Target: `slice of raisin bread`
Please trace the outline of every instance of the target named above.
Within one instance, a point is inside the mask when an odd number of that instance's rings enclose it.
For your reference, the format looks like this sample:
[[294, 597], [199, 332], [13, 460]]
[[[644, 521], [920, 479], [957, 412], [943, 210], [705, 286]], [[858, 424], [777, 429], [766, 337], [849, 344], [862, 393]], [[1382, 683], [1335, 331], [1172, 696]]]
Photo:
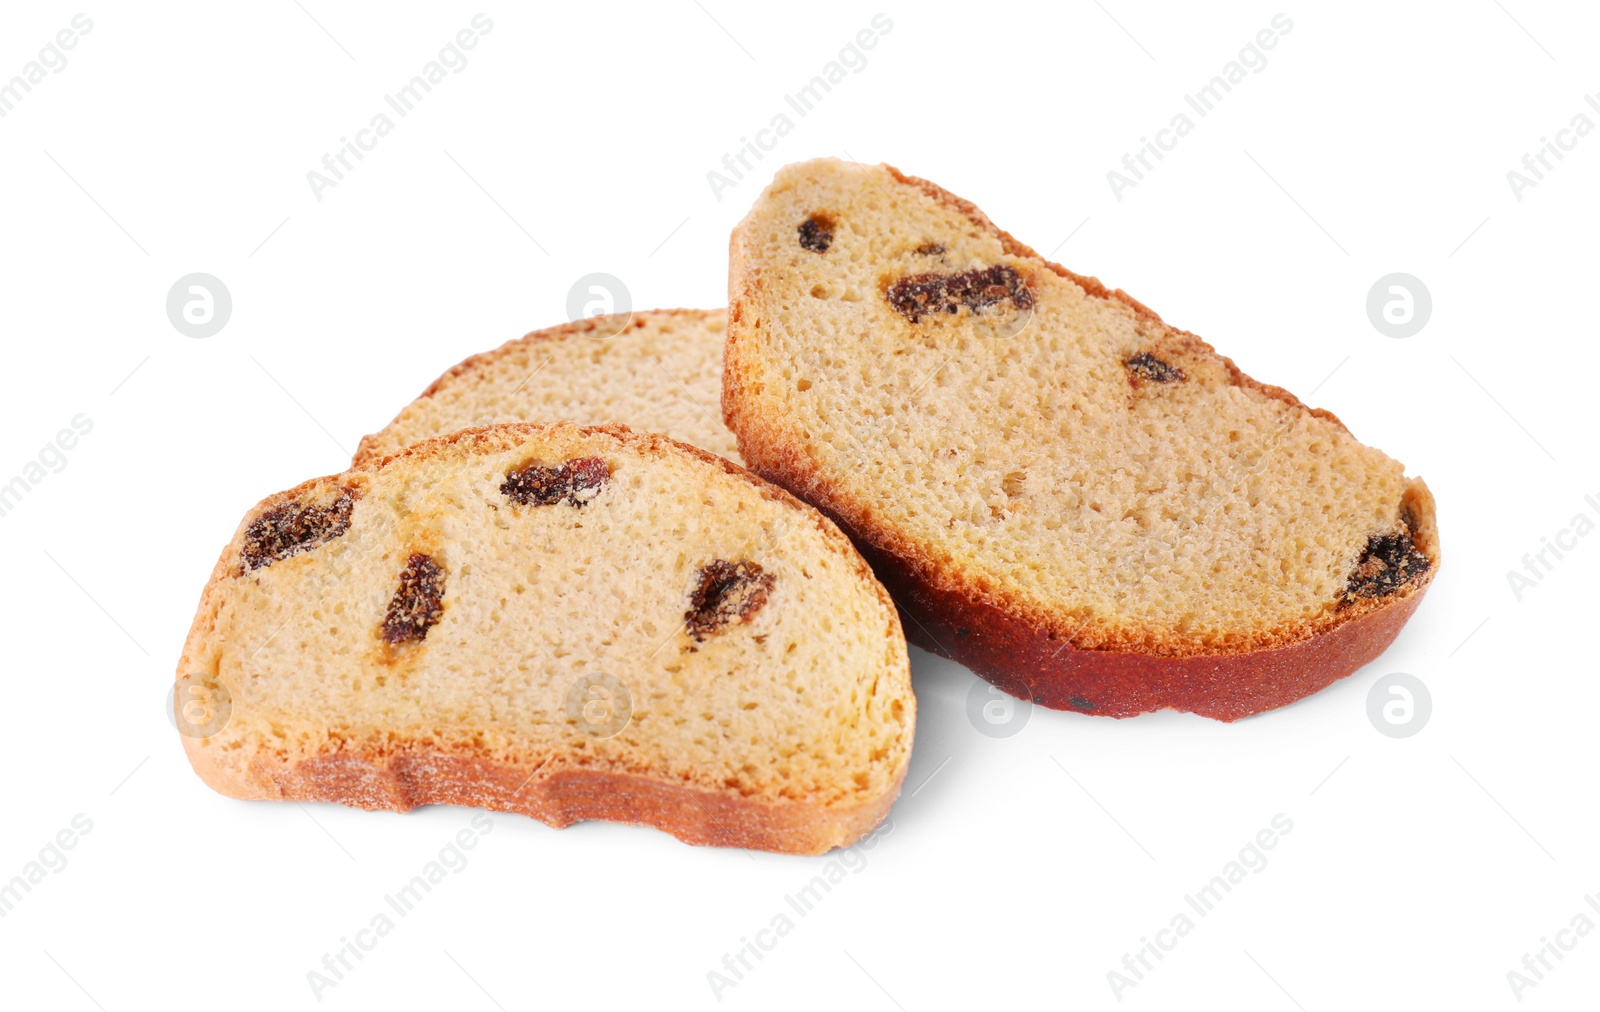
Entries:
[[893, 604], [848, 540], [821, 514], [734, 464], [663, 436], [550, 422], [482, 427], [423, 442], [372, 466], [314, 480], [261, 501], [243, 520], [206, 586], [178, 671], [178, 715], [191, 763], [207, 785], [236, 798], [334, 801], [370, 809], [449, 803], [524, 813], [557, 827], [594, 818], [655, 826], [689, 842], [812, 854], [850, 843], [880, 823], [899, 790], [910, 758], [915, 712], [905, 644]]
[[568, 420], [587, 425], [621, 422], [636, 430], [659, 432], [739, 462], [734, 438], [722, 423], [719, 406], [725, 310], [670, 309], [590, 318], [534, 332], [467, 359], [443, 374], [381, 431], [364, 437], [357, 450], [355, 465], [371, 462], [419, 441], [470, 427], [516, 421]]
[[1413, 612], [1440, 562], [1434, 504], [1426, 486], [1385, 455], [1358, 442], [1333, 415], [1246, 376], [1198, 337], [1172, 327], [1132, 298], [1045, 260], [959, 197], [887, 166], [861, 166], [828, 159], [783, 168], [733, 234], [723, 409], [748, 466], [822, 509], [852, 535], [908, 614], [911, 641], [962, 662], [1014, 694], [1047, 706], [1118, 717], [1171, 707], [1229, 721], [1305, 697], [1377, 657]]

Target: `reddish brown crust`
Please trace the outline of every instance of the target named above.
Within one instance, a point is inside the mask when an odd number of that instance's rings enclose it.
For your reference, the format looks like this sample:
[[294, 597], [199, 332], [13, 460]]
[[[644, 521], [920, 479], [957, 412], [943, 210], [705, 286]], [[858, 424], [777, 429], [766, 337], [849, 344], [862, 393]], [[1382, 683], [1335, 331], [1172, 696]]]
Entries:
[[1121, 718], [1169, 708], [1228, 722], [1286, 705], [1315, 693], [1377, 658], [1392, 642], [1423, 598], [1425, 583], [1318, 634], [1283, 647], [1235, 653], [1168, 657], [1114, 650], [1085, 650], [972, 595], [940, 590], [912, 578], [900, 561], [861, 542], [860, 547], [909, 619], [904, 625], [909, 643], [958, 662], [1012, 694], [1043, 706]]
[[[495, 362], [518, 349], [540, 343], [590, 335], [605, 325], [610, 326], [620, 321], [633, 328], [644, 327], [646, 317], [675, 316], [690, 316], [703, 319], [722, 310], [671, 308], [591, 317], [531, 332], [519, 338], [509, 340], [492, 350], [471, 355], [437, 377], [415, 400], [434, 397], [441, 388], [464, 375]], [[403, 408], [380, 432], [363, 436], [352, 459], [352, 467], [361, 467], [379, 458], [378, 437], [391, 426], [399, 422], [405, 413]]]
[[[1391, 643], [1419, 603], [1440, 562], [1431, 494], [1414, 479], [1404, 509], [1422, 521], [1414, 532], [1417, 545], [1435, 563], [1422, 580], [1387, 598], [1362, 600], [1289, 628], [1264, 632], [1245, 648], [1211, 647], [1167, 638], [1152, 642], [1100, 634], [1092, 649], [1082, 648], [1085, 631], [1059, 615], [995, 598], [990, 589], [927, 557], [894, 530], [874, 522], [872, 508], [830, 485], [805, 442], [788, 438], [781, 425], [760, 416], [763, 389], [758, 358], [748, 346], [757, 339], [745, 332], [746, 303], [756, 299], [761, 269], [749, 259], [737, 228], [730, 241], [729, 319], [723, 394], [724, 417], [751, 468], [792, 490], [824, 512], [853, 539], [910, 620], [906, 628], [910, 642], [961, 663], [1011, 693], [1049, 707], [1122, 717], [1171, 707], [1227, 721], [1272, 709], [1312, 694], [1376, 658]], [[1333, 413], [1308, 407], [1289, 391], [1253, 380], [1196, 335], [1167, 326], [1157, 314], [1127, 294], [1048, 261], [989, 221], [975, 206], [932, 183], [884, 166], [898, 181], [918, 189], [996, 235], [1007, 254], [1032, 259], [1082, 288], [1089, 296], [1121, 302], [1189, 352], [1215, 355], [1234, 383], [1344, 429]]]
[[[197, 775], [216, 792], [239, 799], [337, 802], [361, 808], [406, 811], [427, 804], [457, 804], [527, 815], [559, 829], [589, 818], [658, 828], [687, 843], [739, 847], [805, 855], [820, 854], [864, 837], [887, 816], [903, 785], [915, 723], [915, 698], [908, 698], [906, 755], [887, 790], [862, 802], [799, 801], [693, 788], [674, 778], [578, 766], [562, 758], [526, 764], [502, 762], [483, 756], [441, 753], [431, 742], [401, 740], [379, 751], [332, 741], [324, 754], [290, 759], [255, 756], [243, 767], [219, 761], [219, 751], [194, 738], [183, 737], [184, 749]], [[660, 434], [635, 432], [622, 424], [580, 426], [567, 422], [524, 422], [477, 427], [430, 439], [342, 474], [312, 479], [266, 498], [249, 510], [220, 556], [200, 602], [177, 670], [180, 678], [189, 670], [198, 645], [212, 637], [221, 601], [211, 587], [238, 574], [238, 543], [250, 520], [264, 510], [336, 484], [361, 493], [372, 472], [410, 455], [428, 456], [454, 446], [490, 452], [516, 445], [528, 436], [553, 428], [605, 434], [651, 453], [669, 449], [688, 454], [756, 487], [764, 498], [810, 517], [817, 528], [873, 587], [889, 618], [884, 641], [889, 656], [903, 655], [903, 636], [894, 602], [849, 538], [824, 516], [781, 487], [716, 454]]]

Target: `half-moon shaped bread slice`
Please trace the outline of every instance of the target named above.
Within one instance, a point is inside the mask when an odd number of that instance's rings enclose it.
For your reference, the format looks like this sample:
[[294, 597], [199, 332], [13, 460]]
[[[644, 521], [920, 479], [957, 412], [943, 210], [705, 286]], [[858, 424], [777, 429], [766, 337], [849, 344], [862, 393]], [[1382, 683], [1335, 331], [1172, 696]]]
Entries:
[[176, 710], [192, 765], [210, 787], [236, 798], [334, 801], [375, 810], [448, 802], [527, 814], [557, 827], [593, 818], [654, 826], [691, 842], [814, 854], [857, 840], [882, 820], [901, 787], [911, 749], [915, 711], [905, 644], [893, 603], [846, 538], [822, 515], [734, 464], [662, 436], [554, 423], [479, 427], [415, 445], [372, 467], [314, 480], [266, 499], [246, 515], [207, 584], [178, 671]]
[[852, 536], [909, 615], [912, 642], [963, 662], [1004, 689], [1047, 706], [1118, 717], [1171, 707], [1227, 721], [1290, 703], [1354, 671], [1384, 650], [1417, 606], [1440, 561], [1434, 503], [1425, 485], [1384, 454], [1359, 443], [1334, 416], [1248, 377], [1198, 337], [1172, 327], [1132, 298], [1045, 260], [959, 197], [886, 166], [865, 167], [828, 159], [783, 168], [732, 235], [724, 414], [748, 466], [827, 512]]
[[369, 463], [420, 441], [475, 426], [522, 421], [569, 420], [585, 426], [620, 422], [637, 431], [659, 432], [740, 463], [733, 436], [723, 425], [719, 408], [725, 310], [668, 309], [594, 317], [537, 331], [469, 358], [444, 373], [382, 430], [362, 438], [353, 464]]

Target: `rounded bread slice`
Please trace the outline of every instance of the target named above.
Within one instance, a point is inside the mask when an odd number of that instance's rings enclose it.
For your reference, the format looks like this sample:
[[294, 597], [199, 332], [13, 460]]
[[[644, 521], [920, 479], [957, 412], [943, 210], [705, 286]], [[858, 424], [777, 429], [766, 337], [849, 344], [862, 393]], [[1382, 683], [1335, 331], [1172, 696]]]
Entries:
[[191, 763], [207, 785], [234, 798], [334, 801], [375, 810], [445, 803], [524, 813], [557, 827], [592, 818], [656, 826], [688, 842], [814, 854], [855, 841], [883, 819], [904, 781], [916, 717], [905, 644], [894, 605], [846, 538], [823, 515], [737, 466], [695, 447], [620, 427], [545, 423], [480, 427], [420, 443], [369, 467], [313, 480], [264, 500], [246, 515], [207, 584], [178, 669], [175, 703]]
[[1120, 717], [1170, 707], [1227, 721], [1287, 704], [1349, 674], [1382, 653], [1417, 606], [1440, 561], [1434, 502], [1424, 483], [1383, 453], [1359, 443], [1333, 415], [1250, 378], [1198, 337], [1168, 325], [1133, 298], [1046, 260], [992, 224], [973, 204], [892, 168], [823, 159], [784, 167], [732, 234], [723, 409], [749, 467], [823, 510], [851, 535], [907, 613], [911, 642], [962, 662], [1008, 691], [1050, 707]]
[[523, 421], [568, 420], [585, 426], [619, 422], [639, 431], [659, 432], [740, 463], [733, 436], [722, 423], [719, 407], [725, 310], [664, 309], [588, 318], [534, 332], [467, 359], [445, 372], [383, 429], [362, 439], [353, 464], [370, 463], [416, 442], [475, 426]]

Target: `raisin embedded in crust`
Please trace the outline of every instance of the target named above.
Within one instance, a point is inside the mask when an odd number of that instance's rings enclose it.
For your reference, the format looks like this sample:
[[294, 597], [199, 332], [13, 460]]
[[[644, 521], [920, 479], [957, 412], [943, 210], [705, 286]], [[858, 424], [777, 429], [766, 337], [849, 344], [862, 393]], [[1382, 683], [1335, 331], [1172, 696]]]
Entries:
[[1033, 302], [1031, 290], [1022, 276], [1010, 266], [997, 265], [956, 273], [931, 272], [906, 276], [895, 282], [885, 293], [891, 305], [912, 323], [917, 323], [925, 313], [956, 313], [962, 305], [976, 311], [1009, 299], [1017, 310], [1032, 308]]
[[271, 508], [254, 519], [246, 529], [241, 554], [242, 567], [247, 572], [315, 548], [346, 533], [349, 527], [354, 500], [352, 492], [345, 488], [331, 505], [325, 507], [289, 502]]
[[602, 459], [597, 457], [582, 457], [569, 460], [556, 467], [531, 466], [509, 472], [499, 489], [514, 502], [523, 505], [551, 505], [565, 500], [574, 507], [581, 507], [592, 501], [610, 478], [610, 469]]
[[756, 563], [745, 561], [735, 563], [724, 560], [716, 560], [700, 568], [690, 595], [690, 606], [685, 615], [687, 630], [696, 641], [702, 641], [708, 636], [735, 622], [743, 622], [765, 605], [775, 578]]
[[798, 226], [799, 245], [804, 249], [817, 253], [826, 252], [830, 246], [833, 238], [833, 224], [831, 219], [824, 215], [812, 215]]
[[1135, 383], [1139, 380], [1161, 383], [1181, 381], [1187, 378], [1181, 369], [1168, 363], [1147, 352], [1143, 352], [1126, 360], [1124, 364], [1129, 373], [1130, 381]]
[[1428, 572], [1432, 561], [1417, 548], [1408, 530], [1401, 524], [1394, 532], [1371, 535], [1355, 567], [1348, 576], [1342, 604], [1348, 604], [1353, 598], [1375, 598], [1391, 594]]
[[398, 589], [390, 601], [381, 629], [381, 639], [392, 645], [420, 641], [443, 615], [442, 600], [445, 587], [445, 571], [429, 555], [412, 553], [400, 574]]

